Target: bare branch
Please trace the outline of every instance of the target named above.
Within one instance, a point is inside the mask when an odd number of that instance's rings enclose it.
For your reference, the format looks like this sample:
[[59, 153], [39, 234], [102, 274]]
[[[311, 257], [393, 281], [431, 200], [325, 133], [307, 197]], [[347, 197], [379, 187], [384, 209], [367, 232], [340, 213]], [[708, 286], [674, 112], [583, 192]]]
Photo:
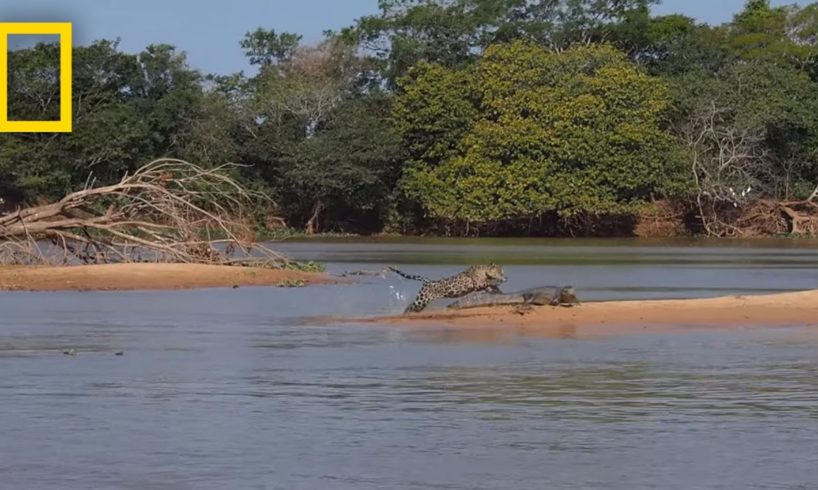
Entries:
[[112, 185], [93, 187], [89, 183], [81, 190], [71, 193], [54, 203], [19, 210], [0, 216], [0, 264], [94, 263], [142, 261], [250, 265], [278, 267], [288, 264], [289, 260], [264, 246], [254, 243], [253, 233], [247, 224], [250, 214], [261, 206], [272, 206], [268, 196], [245, 189], [229, 175], [229, 171], [238, 165], [230, 164], [211, 169], [205, 169], [185, 161], [172, 159], [160, 159], [146, 165]]
[[768, 154], [763, 144], [764, 136], [763, 128], [737, 126], [729, 109], [723, 108], [712, 101], [698, 107], [677, 131], [691, 155], [691, 171], [697, 191], [696, 199], [703, 225], [709, 234], [718, 236], [742, 234], [740, 230], [722, 219], [721, 214], [742, 208], [759, 196], [762, 190], [760, 177], [769, 171]]

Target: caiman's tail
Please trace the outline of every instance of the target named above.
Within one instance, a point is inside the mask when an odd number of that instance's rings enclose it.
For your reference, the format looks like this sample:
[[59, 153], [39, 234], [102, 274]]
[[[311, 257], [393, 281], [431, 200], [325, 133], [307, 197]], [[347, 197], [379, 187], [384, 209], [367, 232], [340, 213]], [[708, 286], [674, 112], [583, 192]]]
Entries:
[[387, 269], [407, 279], [419, 281], [424, 282], [430, 282], [430, 279], [426, 278], [422, 276], [418, 275], [407, 274], [391, 266]]

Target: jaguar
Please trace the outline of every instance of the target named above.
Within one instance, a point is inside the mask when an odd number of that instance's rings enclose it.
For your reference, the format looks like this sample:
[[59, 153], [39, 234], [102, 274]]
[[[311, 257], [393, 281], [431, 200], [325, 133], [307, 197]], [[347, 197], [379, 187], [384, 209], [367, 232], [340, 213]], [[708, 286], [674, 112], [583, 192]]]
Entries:
[[445, 298], [459, 298], [478, 291], [485, 291], [500, 292], [498, 285], [506, 281], [506, 277], [503, 268], [493, 263], [469, 266], [466, 270], [455, 275], [437, 280], [433, 280], [417, 275], [407, 274], [393, 267], [389, 267], [390, 270], [407, 279], [421, 281], [423, 285], [413, 302], [408, 305], [403, 313], [419, 312], [426, 308], [432, 301]]

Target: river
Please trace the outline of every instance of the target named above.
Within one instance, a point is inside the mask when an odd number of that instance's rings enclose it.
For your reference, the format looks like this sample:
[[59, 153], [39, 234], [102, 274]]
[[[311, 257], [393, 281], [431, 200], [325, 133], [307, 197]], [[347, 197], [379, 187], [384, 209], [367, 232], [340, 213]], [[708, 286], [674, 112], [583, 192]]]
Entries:
[[[528, 331], [315, 324], [304, 319], [323, 315], [362, 316], [400, 312], [417, 288], [417, 283], [389, 276], [361, 278], [361, 284], [299, 288], [248, 288], [166, 292], [0, 293], [0, 489], [577, 489], [684, 489], [815, 488], [818, 483], [818, 332], [803, 328], [770, 328], [613, 336], [587, 340], [547, 337]], [[779, 240], [740, 242], [612, 240], [379, 240], [285, 241], [274, 246], [293, 256], [326, 262], [331, 273], [395, 265], [433, 278], [461, 270], [465, 264], [492, 260], [506, 266], [510, 289], [549, 284], [573, 284], [582, 299], [691, 297], [818, 288], [818, 248], [816, 242]]]

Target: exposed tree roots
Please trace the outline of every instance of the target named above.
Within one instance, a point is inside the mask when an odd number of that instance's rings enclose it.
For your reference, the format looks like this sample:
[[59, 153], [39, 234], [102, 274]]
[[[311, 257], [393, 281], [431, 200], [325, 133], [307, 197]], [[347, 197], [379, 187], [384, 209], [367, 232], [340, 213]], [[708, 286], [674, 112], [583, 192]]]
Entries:
[[810, 200], [798, 201], [782, 201], [767, 199], [763, 199], [754, 202], [743, 208], [730, 208], [726, 206], [717, 206], [710, 204], [701, 206], [701, 218], [707, 232], [710, 236], [727, 237], [749, 237], [791, 235], [806, 236], [818, 236], [818, 204]]

